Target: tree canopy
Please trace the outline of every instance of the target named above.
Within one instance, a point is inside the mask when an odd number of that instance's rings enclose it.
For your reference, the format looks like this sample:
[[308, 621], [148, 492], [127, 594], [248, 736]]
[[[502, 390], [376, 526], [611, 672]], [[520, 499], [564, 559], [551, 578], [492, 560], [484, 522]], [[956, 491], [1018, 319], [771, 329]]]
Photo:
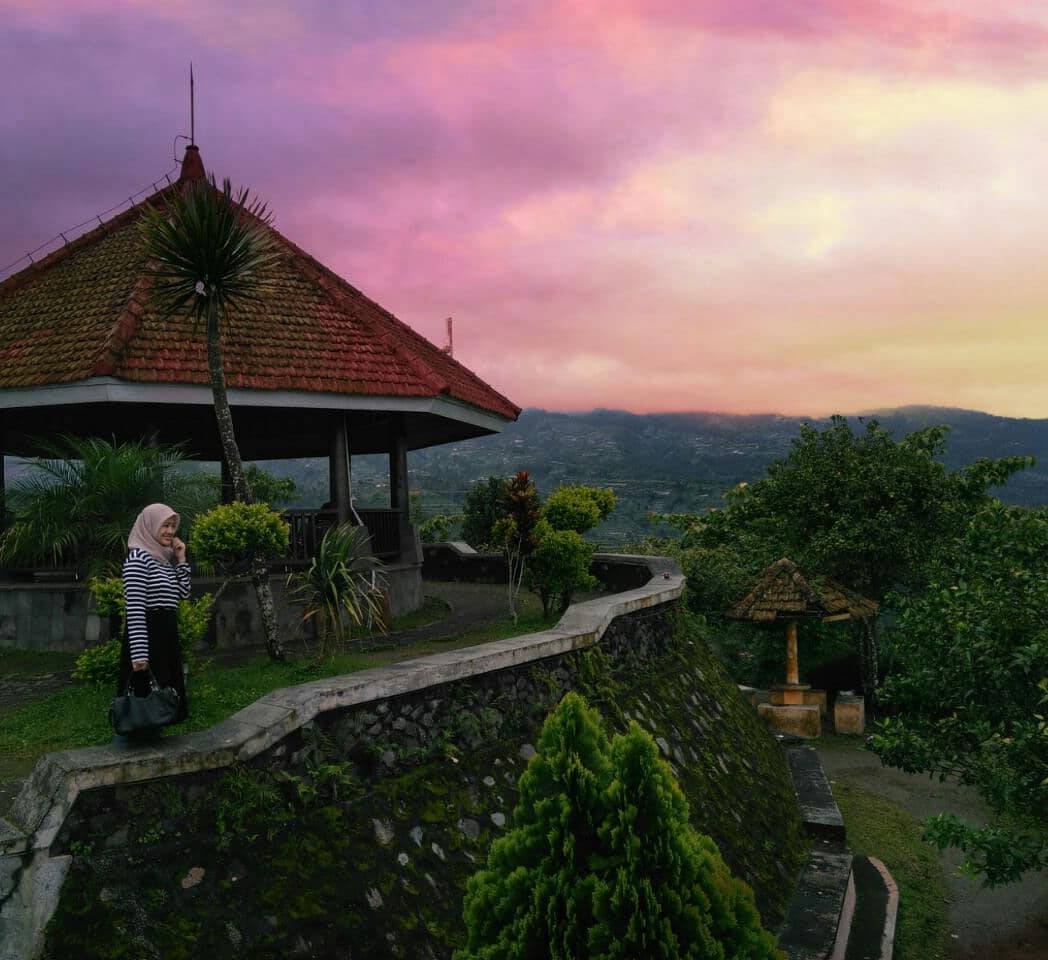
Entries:
[[[679, 515], [667, 518], [684, 533], [678, 540], [662, 540], [652, 546], [677, 555], [688, 578], [688, 602], [697, 613], [717, 617], [744, 594], [749, 581], [774, 560], [787, 555], [810, 576], [828, 576], [882, 604], [890, 590], [903, 594], [919, 591], [927, 580], [929, 565], [950, 544], [971, 515], [990, 500], [990, 490], [1034, 462], [1028, 456], [979, 461], [959, 471], [950, 471], [940, 461], [948, 432], [945, 426], [926, 427], [897, 440], [873, 418], [857, 432], [844, 417], [835, 417], [824, 431], [805, 424], [787, 456], [774, 462], [761, 480], [728, 491], [724, 509], [701, 515]], [[869, 695], [876, 684], [878, 651], [876, 633], [860, 631], [865, 686]]]
[[952, 548], [940, 552], [922, 592], [896, 597], [899, 619], [891, 634], [894, 663], [882, 695], [895, 715], [882, 723], [870, 742], [885, 763], [945, 779], [949, 775], [976, 787], [1003, 822], [977, 829], [948, 816], [934, 822], [931, 836], [943, 845], [956, 845], [966, 852], [969, 869], [993, 885], [1017, 879], [1024, 870], [1048, 866], [1048, 618], [1048, 511], [1009, 507], [996, 503], [982, 507], [968, 520]]
[[462, 538], [477, 550], [482, 551], [493, 548], [496, 543], [494, 531], [495, 526], [505, 513], [505, 501], [507, 481], [503, 477], [489, 476], [486, 481], [476, 483], [468, 491], [463, 509]]

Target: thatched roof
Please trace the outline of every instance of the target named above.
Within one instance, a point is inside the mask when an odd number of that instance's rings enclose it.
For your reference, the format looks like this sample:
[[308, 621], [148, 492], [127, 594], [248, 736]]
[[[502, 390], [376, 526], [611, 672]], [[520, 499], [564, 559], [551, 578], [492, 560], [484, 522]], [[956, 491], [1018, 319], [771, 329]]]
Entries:
[[825, 620], [854, 618], [861, 619], [872, 617], [877, 613], [878, 605], [860, 594], [828, 578], [820, 578], [811, 584], [790, 559], [782, 558], [765, 569], [760, 575], [750, 592], [726, 613], [729, 618], [769, 624], [778, 620], [805, 619]]

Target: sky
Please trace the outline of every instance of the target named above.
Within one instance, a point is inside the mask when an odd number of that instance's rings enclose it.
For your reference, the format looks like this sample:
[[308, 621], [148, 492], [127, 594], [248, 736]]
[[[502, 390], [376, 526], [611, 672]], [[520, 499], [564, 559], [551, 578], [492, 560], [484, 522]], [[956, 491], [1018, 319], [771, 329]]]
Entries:
[[921, 404], [962, 407], [1008, 416], [1048, 418], [1048, 188], [1048, 4], [1008, 0], [568, 0], [562, 2], [322, 0], [0, 0], [0, 277], [27, 251], [136, 194], [174, 168], [189, 134], [188, 64], [196, 79], [195, 138], [208, 171], [249, 187], [269, 204], [281, 232], [438, 345], [445, 343], [445, 317], [454, 317], [454, 355], [520, 406], [573, 411], [602, 407], [644, 412], [695, 410], [816, 416]]

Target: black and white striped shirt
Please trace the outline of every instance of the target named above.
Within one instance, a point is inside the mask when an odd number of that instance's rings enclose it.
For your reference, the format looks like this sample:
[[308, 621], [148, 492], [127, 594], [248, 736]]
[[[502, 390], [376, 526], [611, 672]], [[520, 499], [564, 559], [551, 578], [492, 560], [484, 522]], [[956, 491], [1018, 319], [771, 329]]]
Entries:
[[126, 608], [126, 617], [132, 662], [149, 659], [149, 648], [146, 621], [146, 610], [153, 608], [177, 608], [179, 600], [189, 598], [191, 587], [191, 570], [188, 563], [173, 565], [161, 562], [144, 550], [131, 548], [123, 568], [123, 579]]

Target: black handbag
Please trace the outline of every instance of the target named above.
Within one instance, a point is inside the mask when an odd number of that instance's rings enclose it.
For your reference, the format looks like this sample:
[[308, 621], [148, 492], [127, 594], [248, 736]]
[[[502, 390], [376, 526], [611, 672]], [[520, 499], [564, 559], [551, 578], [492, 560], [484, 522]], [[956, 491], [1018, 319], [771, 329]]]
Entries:
[[149, 669], [150, 692], [145, 697], [135, 696], [130, 680], [125, 695], [114, 697], [111, 703], [109, 713], [110, 723], [117, 734], [124, 735], [140, 731], [153, 730], [176, 722], [179, 713], [181, 697], [173, 687], [160, 687]]

